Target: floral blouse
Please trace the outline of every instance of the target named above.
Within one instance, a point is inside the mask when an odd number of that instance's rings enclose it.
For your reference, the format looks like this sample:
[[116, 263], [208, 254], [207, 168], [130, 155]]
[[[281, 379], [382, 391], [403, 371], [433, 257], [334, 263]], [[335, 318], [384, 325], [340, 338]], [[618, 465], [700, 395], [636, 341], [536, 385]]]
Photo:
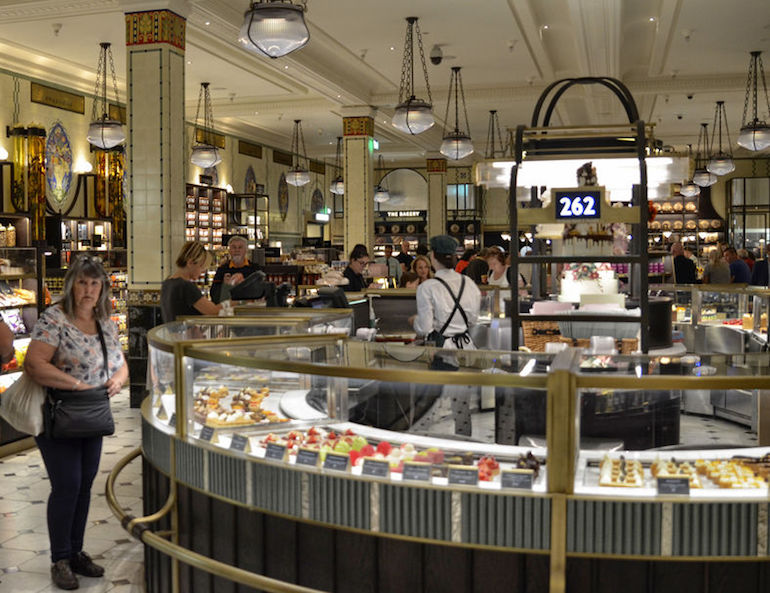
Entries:
[[[45, 310], [36, 323], [31, 336], [31, 340], [36, 340], [57, 348], [50, 363], [75, 378], [93, 386], [102, 385], [107, 379], [104, 374], [104, 358], [98, 333], [91, 335], [84, 333], [69, 320], [59, 306], [52, 306]], [[118, 328], [110, 319], [101, 321], [101, 325], [108, 353], [109, 369], [110, 377], [124, 365], [124, 359], [118, 336]]]

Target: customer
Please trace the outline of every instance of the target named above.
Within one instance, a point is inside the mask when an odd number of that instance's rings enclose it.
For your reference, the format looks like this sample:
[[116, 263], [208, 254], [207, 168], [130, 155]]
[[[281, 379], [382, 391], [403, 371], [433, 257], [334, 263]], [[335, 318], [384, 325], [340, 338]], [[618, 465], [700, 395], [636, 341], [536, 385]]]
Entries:
[[737, 252], [734, 247], [729, 247], [725, 250], [724, 255], [725, 259], [729, 265], [731, 279], [729, 280], [733, 283], [750, 283], [751, 279], [751, 273], [747, 264], [737, 256]]
[[409, 253], [409, 241], [403, 240], [400, 245], [400, 253], [396, 256], [402, 268], [402, 272], [406, 272], [410, 270], [413, 258]]
[[417, 255], [412, 264], [412, 269], [417, 275], [420, 284], [433, 277], [433, 271], [431, 265], [431, 261], [426, 255]]
[[4, 321], [0, 320], [0, 365], [5, 365], [12, 361], [15, 355], [14, 340], [14, 335], [11, 329]]
[[508, 275], [508, 267], [506, 256], [501, 247], [494, 247], [489, 250], [486, 259], [488, 266], [487, 284], [506, 288], [510, 286]]
[[746, 249], [741, 249], [736, 251], [739, 258], [745, 262], [749, 268], [750, 271], [753, 270], [754, 260], [753, 255]]
[[466, 249], [455, 267], [455, 271], [458, 273], [463, 273], [464, 270], [468, 265], [471, 259], [477, 254], [477, 250], [473, 249]]
[[730, 283], [730, 270], [729, 266], [723, 257], [719, 249], [713, 249], [708, 256], [708, 263], [704, 271], [703, 279], [703, 283], [718, 284], [726, 284]]
[[[457, 241], [449, 235], [439, 235], [430, 239], [431, 261], [436, 270], [436, 278], [427, 280], [418, 286], [416, 295], [417, 313], [411, 320], [417, 335], [429, 338], [434, 335], [438, 343], [443, 342], [441, 347], [448, 350], [463, 349], [476, 349], [468, 331], [476, 324], [479, 312], [480, 290], [475, 284], [455, 271]], [[452, 397], [452, 406], [455, 422], [455, 433], [471, 436], [471, 423], [469, 403], [470, 395], [464, 389], [456, 390], [451, 387], [444, 387], [444, 393]], [[437, 370], [457, 370], [459, 367], [454, 357], [436, 353], [432, 367]]]
[[168, 323], [180, 316], [205, 315], [217, 315], [222, 308], [222, 304], [215, 304], [203, 295], [195, 282], [207, 269], [208, 259], [208, 254], [204, 245], [198, 241], [185, 242], [175, 261], [177, 268], [176, 272], [163, 281], [161, 288], [161, 310], [163, 323]]
[[218, 267], [212, 282], [210, 293], [213, 302], [218, 303], [229, 298], [229, 287], [236, 286], [253, 273], [260, 270], [260, 266], [249, 261], [247, 257], [248, 249], [248, 242], [246, 238], [235, 234], [227, 242], [229, 258]]
[[671, 254], [673, 258], [674, 278], [674, 282], [678, 284], [695, 284], [697, 281], [697, 271], [694, 263], [684, 255], [684, 250], [681, 242], [678, 241], [672, 244], [671, 250]]
[[369, 262], [369, 256], [367, 248], [362, 244], [356, 244], [350, 254], [349, 262], [343, 272], [343, 276], [348, 279], [348, 284], [342, 286], [343, 290], [347, 292], [358, 292], [366, 289], [367, 285], [366, 281], [363, 276], [363, 272]]
[[418, 243], [418, 244], [415, 251], [417, 256], [418, 255], [422, 255], [427, 257], [429, 252], [429, 248], [426, 244], [422, 243]]
[[383, 263], [387, 265], [388, 269], [388, 275], [389, 279], [395, 279], [396, 283], [400, 280], [402, 273], [401, 265], [398, 259], [393, 256], [393, 249], [392, 245], [386, 245], [384, 248], [384, 257], [379, 257], [375, 259], [375, 263]]
[[400, 288], [407, 288], [416, 289], [419, 284], [419, 278], [416, 273], [411, 271], [406, 271], [408, 272], [403, 273], [400, 280], [399, 285]]
[[750, 284], [754, 286], [768, 286], [770, 283], [770, 277], [768, 265], [768, 257], [756, 260], [752, 272], [751, 280]]
[[[102, 386], [106, 388], [109, 398], [118, 393], [128, 378], [128, 370], [119, 341], [117, 327], [110, 319], [110, 283], [99, 258], [82, 255], [74, 261], [64, 277], [63, 296], [60, 302], [44, 311], [34, 328], [25, 361], [25, 368], [31, 378], [43, 386], [67, 390], [82, 391]], [[102, 577], [104, 569], [94, 563], [82, 549], [93, 481], [97, 473], [102, 445], [102, 437], [54, 439], [42, 433], [35, 438], [49, 476], [51, 488], [47, 509], [47, 515], [52, 565], [51, 574], [53, 584], [62, 589], [76, 589], [79, 585], [76, 574], [91, 577]], [[105, 373], [101, 333], [107, 353], [108, 369]]]
[[489, 254], [489, 249], [483, 248], [476, 256], [472, 258], [463, 273], [465, 275], [472, 279], [477, 285], [486, 283], [486, 279], [488, 274], [488, 265], [486, 259]]

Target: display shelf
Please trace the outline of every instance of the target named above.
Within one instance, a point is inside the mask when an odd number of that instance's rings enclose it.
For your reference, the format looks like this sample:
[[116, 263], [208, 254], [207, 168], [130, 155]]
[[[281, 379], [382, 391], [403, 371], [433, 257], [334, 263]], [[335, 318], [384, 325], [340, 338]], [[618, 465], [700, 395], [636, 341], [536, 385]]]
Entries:
[[253, 193], [255, 194], [228, 194], [227, 230], [229, 234], [236, 234], [245, 235], [248, 239], [250, 249], [266, 246], [268, 238], [269, 204], [269, 195]]
[[210, 250], [218, 248], [222, 245], [222, 237], [226, 228], [227, 206], [227, 193], [225, 189], [210, 186], [186, 184], [185, 215], [185, 240], [190, 241], [199, 240]]

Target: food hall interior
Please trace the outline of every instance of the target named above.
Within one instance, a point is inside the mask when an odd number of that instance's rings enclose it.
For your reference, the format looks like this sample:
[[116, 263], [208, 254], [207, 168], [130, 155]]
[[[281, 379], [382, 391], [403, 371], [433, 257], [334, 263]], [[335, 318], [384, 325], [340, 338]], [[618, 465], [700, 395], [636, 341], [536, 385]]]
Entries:
[[[86, 536], [108, 576], [80, 583], [93, 591], [604, 591], [617, 590], [766, 591], [770, 580], [770, 355], [768, 351], [770, 204], [770, 113], [763, 59], [770, 50], [770, 12], [763, 1], [662, 0], [658, 4], [561, 0], [469, 3], [330, 0], [117, 0], [70, 3], [0, 1], [0, 118], [7, 133], [0, 138], [0, 316], [15, 334], [15, 357], [0, 376], [3, 391], [18, 379], [37, 316], [60, 297], [69, 264], [82, 253], [101, 257], [110, 280], [112, 313], [130, 370], [130, 382], [112, 405], [119, 433], [107, 439]], [[437, 234], [455, 238], [458, 258], [467, 250], [501, 249], [517, 289], [480, 279], [479, 319], [468, 329], [475, 350], [451, 352], [437, 348], [412, 329], [419, 288], [404, 288], [382, 259], [387, 248], [413, 256]], [[0, 419], [0, 516], [0, 591], [55, 591], [50, 581], [44, 506], [49, 484], [33, 439]], [[247, 239], [249, 259], [262, 268], [256, 292], [234, 299], [226, 317], [196, 316], [161, 324], [160, 290], [184, 241], [200, 240], [213, 257], [197, 283], [205, 297], [233, 235]], [[307, 32], [307, 43], [279, 57], [267, 57], [243, 24], [269, 8], [284, 10], [280, 18]], [[714, 283], [710, 258], [730, 245], [750, 268], [752, 282]], [[356, 244], [367, 247], [366, 290], [346, 292], [341, 275]], [[93, 146], [87, 137], [100, 118], [111, 121], [125, 139], [111, 148]], [[426, 110], [398, 125], [414, 101], [429, 109], [434, 125], [416, 134]], [[683, 282], [679, 247], [695, 275]], [[440, 359], [450, 371], [431, 370]]]

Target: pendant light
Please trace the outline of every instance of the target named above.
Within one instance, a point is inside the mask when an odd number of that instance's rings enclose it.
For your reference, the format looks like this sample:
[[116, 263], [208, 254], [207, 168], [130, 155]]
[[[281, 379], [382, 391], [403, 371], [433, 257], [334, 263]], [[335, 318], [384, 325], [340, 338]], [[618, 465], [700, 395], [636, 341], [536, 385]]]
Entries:
[[[304, 186], [310, 182], [310, 176], [309, 171], [300, 165], [300, 158], [304, 158], [307, 163], [306, 149], [301, 126], [301, 120], [294, 120], [294, 126], [292, 138], [292, 158], [293, 166], [285, 175], [287, 183], [296, 187]], [[299, 150], [301, 141], [302, 151], [300, 156]]]
[[[190, 160], [192, 164], [204, 169], [212, 167], [221, 162], [221, 157], [218, 150], [214, 144], [214, 138], [213, 115], [209, 90], [209, 82], [202, 82], [200, 87], [195, 121], [194, 136], [194, 141]], [[200, 121], [201, 106], [203, 103], [203, 122]]]
[[[422, 133], [434, 125], [434, 119], [432, 111], [432, 101], [421, 35], [417, 17], [407, 17], [407, 29], [401, 74], [401, 79], [399, 91], [399, 103], [392, 118], [392, 125], [400, 131], [414, 135]], [[427, 102], [416, 97], [414, 83], [414, 42], [413, 31], [416, 27], [418, 47], [424, 75], [428, 98]]]
[[[765, 96], [765, 104], [770, 114], [770, 99], [768, 93], [761, 56], [762, 51], [752, 51], [751, 54], [741, 130], [737, 142], [741, 146], [752, 151], [762, 150], [770, 146], [770, 127], [765, 121], [758, 119], [758, 84], [760, 77]], [[749, 113], [749, 105], [751, 101], [751, 113]], [[750, 115], [751, 119], [747, 120]]]
[[695, 169], [692, 180], [695, 184], [701, 187], [708, 187], [714, 184], [718, 179], [716, 175], [706, 170], [704, 160], [708, 158], [706, 152], [708, 149], [708, 138], [707, 123], [701, 123], [697, 146], [695, 161]]
[[[735, 168], [731, 152], [724, 152], [722, 146], [722, 129], [724, 121], [724, 128], [727, 139], [727, 151], [730, 151], [730, 142], [728, 125], [724, 101], [717, 101], [716, 104], [714, 123], [710, 147], [710, 156], [706, 169], [710, 172], [720, 176], [732, 172]], [[715, 140], [718, 133], [718, 148], [717, 152], [713, 152]]]
[[284, 56], [306, 45], [309, 39], [309, 33], [304, 18], [304, 13], [306, 9], [306, 0], [297, 2], [290, 0], [253, 0], [245, 14], [238, 41], [247, 49], [256, 53], [264, 54], [273, 59]]
[[104, 149], [109, 149], [123, 143], [126, 138], [122, 123], [109, 117], [109, 105], [106, 94], [107, 76], [107, 63], [108, 59], [112, 78], [116, 104], [119, 100], [114, 64], [109, 42], [101, 42], [100, 47], [100, 53], [98, 65], [91, 122], [88, 129], [87, 138], [88, 142], [97, 148]]
[[[379, 183], [375, 186], [374, 193], [374, 201], [378, 203], [382, 203], [387, 201], [391, 198], [388, 190], [384, 182], [385, 175], [383, 173]], [[384, 164], [382, 155], [378, 155], [378, 168], [382, 174], [383, 170], [384, 172]]]
[[[488, 131], [484, 159], [493, 159], [499, 156], [504, 156], [506, 151], [506, 147], [502, 145], [502, 135], [500, 129], [499, 118], [496, 110], [489, 110]], [[500, 149], [497, 148], [498, 142], [500, 143]]]
[[331, 183], [330, 188], [331, 193], [339, 195], [344, 195], [344, 181], [341, 172], [341, 168], [340, 164], [341, 160], [341, 151], [342, 137], [337, 137], [337, 141], [335, 161], [335, 168], [338, 173]]
[[[448, 122], [449, 110], [454, 94], [454, 129], [448, 133], [446, 129], [439, 152], [451, 160], [458, 160], [466, 157], [473, 153], [474, 149], [469, 132], [470, 131], [460, 67], [452, 67], [451, 72], [446, 111], [444, 121]], [[459, 99], [462, 99], [465, 126], [460, 130], [459, 111]]]
[[[692, 178], [683, 181], [680, 188], [679, 193], [686, 197], [692, 197], [696, 196], [700, 194], [700, 187], [693, 182]], [[689, 169], [689, 162], [692, 156], [691, 152], [691, 145], [688, 144], [688, 171]]]

